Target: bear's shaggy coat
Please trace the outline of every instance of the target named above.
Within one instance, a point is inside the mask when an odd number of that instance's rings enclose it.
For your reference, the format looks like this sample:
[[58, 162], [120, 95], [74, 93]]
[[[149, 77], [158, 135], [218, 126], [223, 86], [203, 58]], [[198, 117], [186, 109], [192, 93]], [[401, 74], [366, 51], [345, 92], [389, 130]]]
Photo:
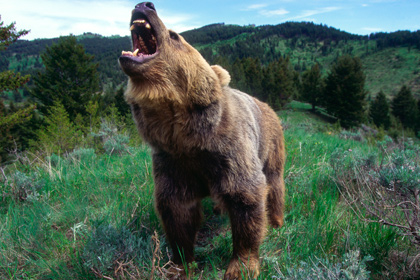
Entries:
[[173, 252], [173, 262], [181, 268], [183, 261], [189, 263], [194, 260], [193, 250], [197, 231], [202, 220], [200, 200], [209, 195], [230, 217], [233, 240], [233, 256], [225, 274], [224, 279], [239, 279], [244, 272], [255, 278], [259, 273], [259, 247], [266, 231], [267, 221], [276, 228], [283, 225], [284, 191], [283, 172], [285, 161], [285, 153], [283, 132], [278, 117], [267, 105], [248, 95], [228, 86], [230, 79], [228, 72], [219, 66], [210, 66], [196, 49], [192, 47], [178, 34], [166, 28], [159, 18], [152, 3], [145, 2], [137, 5], [133, 11], [130, 23], [133, 42], [133, 52], [123, 52], [119, 61], [123, 70], [129, 77], [128, 87], [125, 96], [131, 107], [139, 132], [152, 148], [156, 207]]

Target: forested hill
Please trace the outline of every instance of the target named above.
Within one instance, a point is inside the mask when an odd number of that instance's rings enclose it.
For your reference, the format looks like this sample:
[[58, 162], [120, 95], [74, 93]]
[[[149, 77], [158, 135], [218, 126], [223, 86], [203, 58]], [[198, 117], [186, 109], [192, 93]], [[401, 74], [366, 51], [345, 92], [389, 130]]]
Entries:
[[318, 25], [311, 22], [287, 22], [279, 25], [266, 25], [256, 27], [252, 25], [247, 26], [227, 25], [223, 23], [209, 25], [196, 29], [184, 32], [182, 34], [186, 40], [192, 44], [206, 44], [221, 40], [227, 40], [242, 34], [252, 34], [256, 39], [261, 40], [274, 36], [279, 36], [283, 38], [288, 39], [303, 36], [307, 37], [314, 41], [333, 40], [331, 41], [352, 40], [358, 40], [367, 39], [367, 36], [354, 35], [325, 25]]
[[[292, 67], [299, 73], [307, 69], [315, 63], [319, 63], [324, 74], [328, 72], [330, 66], [339, 55], [348, 54], [361, 58], [367, 78], [366, 85], [368, 90], [374, 94], [382, 90], [388, 95], [393, 95], [398, 91], [402, 84], [409, 86], [415, 95], [420, 93], [420, 32], [399, 31], [392, 33], [378, 33], [367, 36], [354, 35], [335, 28], [308, 22], [288, 22], [278, 25], [252, 26], [226, 25], [222, 23], [209, 25], [198, 29], [187, 31], [182, 33], [186, 40], [196, 47], [210, 63], [218, 63], [225, 66], [233, 64], [235, 60], [251, 57], [259, 60], [261, 64], [265, 65], [280, 58], [289, 56]], [[87, 33], [78, 37], [78, 41], [84, 46], [87, 52], [94, 55], [97, 63], [101, 81], [106, 89], [114, 89], [125, 82], [126, 78], [119, 68], [117, 60], [122, 50], [132, 49], [129, 37], [104, 37], [95, 34]], [[41, 39], [32, 41], [21, 40], [10, 46], [8, 50], [2, 52], [0, 58], [0, 71], [11, 69], [25, 73], [34, 74], [42, 68], [42, 62], [39, 56], [47, 47], [59, 39]]]

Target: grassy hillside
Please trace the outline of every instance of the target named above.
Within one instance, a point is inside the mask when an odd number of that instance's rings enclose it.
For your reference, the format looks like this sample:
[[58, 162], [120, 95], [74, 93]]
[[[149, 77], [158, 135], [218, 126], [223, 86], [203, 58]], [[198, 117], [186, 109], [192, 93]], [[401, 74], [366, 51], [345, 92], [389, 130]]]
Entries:
[[[153, 208], [153, 181], [151, 175], [150, 150], [144, 146], [137, 146], [120, 155], [109, 155], [90, 148], [78, 149], [65, 156], [27, 156], [6, 167], [0, 181], [0, 279], [164, 279], [162, 275], [167, 267], [168, 250], [164, 235]], [[415, 279], [417, 273], [407, 258], [417, 254], [408, 237], [401, 236], [404, 232], [396, 228], [366, 221], [346, 199], [346, 186], [339, 182], [343, 173], [351, 177], [352, 172], [363, 165], [367, 155], [375, 154], [375, 161], [385, 166], [390, 152], [382, 149], [381, 135], [375, 135], [369, 133], [340, 131], [308, 111], [309, 105], [293, 102], [290, 108], [279, 113], [285, 129], [287, 156], [285, 179], [287, 189], [285, 226], [280, 229], [269, 229], [260, 253], [262, 266], [261, 279], [315, 279], [332, 279], [332, 275], [353, 275], [366, 280], [370, 272], [371, 279]], [[196, 258], [192, 279], [220, 279], [229, 261], [232, 240], [227, 217], [213, 214], [211, 200], [205, 200], [204, 205], [205, 221], [199, 234], [195, 252]], [[388, 140], [389, 144], [395, 152], [397, 145]], [[413, 145], [405, 149], [414, 152], [417, 146]], [[355, 164], [348, 166], [348, 159]], [[414, 157], [417, 167], [420, 161]]]

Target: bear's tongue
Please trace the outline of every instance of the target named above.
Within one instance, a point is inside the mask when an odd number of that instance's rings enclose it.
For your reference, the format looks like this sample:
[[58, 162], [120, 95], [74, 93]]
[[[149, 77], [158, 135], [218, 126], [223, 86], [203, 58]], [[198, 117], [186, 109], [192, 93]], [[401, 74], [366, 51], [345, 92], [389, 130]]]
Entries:
[[134, 20], [130, 28], [132, 34], [133, 48], [134, 52], [128, 51], [122, 51], [122, 55], [125, 56], [140, 57], [152, 55], [157, 52], [157, 41], [153, 31], [152, 27], [149, 22], [144, 19], [138, 19]]

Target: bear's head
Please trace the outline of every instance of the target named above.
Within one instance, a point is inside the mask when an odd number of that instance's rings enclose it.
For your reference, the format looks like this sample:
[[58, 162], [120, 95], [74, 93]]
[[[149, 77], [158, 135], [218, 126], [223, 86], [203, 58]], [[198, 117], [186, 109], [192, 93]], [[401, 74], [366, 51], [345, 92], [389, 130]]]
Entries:
[[187, 104], [207, 105], [219, 99], [222, 94], [222, 87], [229, 85], [230, 77], [228, 72], [219, 66], [210, 66], [196, 49], [187, 43], [182, 36], [171, 30], [168, 30], [158, 16], [154, 5], [149, 2], [144, 2], [135, 6], [131, 16], [130, 25], [133, 51], [123, 51], [119, 61], [121, 68], [130, 77], [125, 97], [130, 104], [150, 102], [161, 102], [168, 101], [186, 105]]

